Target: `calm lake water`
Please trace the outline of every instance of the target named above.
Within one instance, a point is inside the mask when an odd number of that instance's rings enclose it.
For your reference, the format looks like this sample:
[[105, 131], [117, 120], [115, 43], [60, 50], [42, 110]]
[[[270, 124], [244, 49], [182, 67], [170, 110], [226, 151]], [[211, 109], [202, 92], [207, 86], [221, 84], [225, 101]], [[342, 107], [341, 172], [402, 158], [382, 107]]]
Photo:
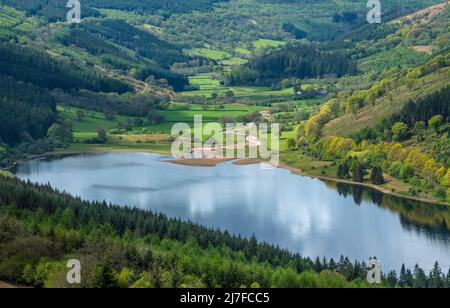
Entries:
[[400, 269], [402, 262], [412, 267], [417, 263], [429, 271], [435, 261], [439, 261], [442, 267], [447, 270], [450, 266], [450, 208], [421, 203], [384, 195], [374, 191], [346, 185], [339, 185], [305, 177], [296, 176], [284, 169], [262, 170], [259, 165], [241, 166], [225, 163], [212, 168], [181, 166], [163, 162], [171, 158], [153, 154], [131, 153], [113, 153], [107, 154], [74, 156], [55, 160], [35, 160], [18, 167], [16, 174], [19, 178], [41, 183], [48, 183], [57, 188], [89, 200], [103, 201], [149, 209], [211, 227], [215, 227], [248, 237], [255, 233], [260, 241], [265, 241], [314, 258], [318, 256], [338, 259], [342, 254], [354, 260], [367, 261], [369, 257], [376, 256], [381, 262], [384, 270]]

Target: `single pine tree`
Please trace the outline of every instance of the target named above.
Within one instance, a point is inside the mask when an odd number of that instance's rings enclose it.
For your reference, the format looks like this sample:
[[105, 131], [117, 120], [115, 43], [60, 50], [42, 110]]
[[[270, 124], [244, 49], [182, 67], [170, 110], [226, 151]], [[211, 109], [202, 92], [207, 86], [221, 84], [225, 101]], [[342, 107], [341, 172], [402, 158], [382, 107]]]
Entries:
[[98, 268], [93, 278], [93, 288], [108, 289], [113, 288], [117, 288], [119, 287], [117, 279], [112, 265], [108, 257], [105, 257], [103, 261]]

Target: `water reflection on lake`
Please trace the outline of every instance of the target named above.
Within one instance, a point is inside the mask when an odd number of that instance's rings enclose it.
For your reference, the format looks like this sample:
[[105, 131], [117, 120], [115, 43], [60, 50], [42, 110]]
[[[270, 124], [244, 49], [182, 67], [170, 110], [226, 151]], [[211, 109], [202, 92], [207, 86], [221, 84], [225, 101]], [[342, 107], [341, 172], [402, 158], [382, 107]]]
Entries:
[[109, 154], [73, 156], [55, 160], [35, 160], [19, 167], [16, 176], [36, 182], [49, 183], [53, 186], [85, 199], [103, 201], [149, 209], [212, 227], [217, 227], [245, 237], [255, 233], [260, 241], [266, 241], [313, 258], [317, 256], [339, 258], [341, 254], [364, 262], [371, 256], [377, 256], [381, 261], [384, 269], [399, 269], [403, 262], [411, 267], [418, 263], [425, 269], [430, 269], [435, 261], [439, 261], [444, 270], [450, 268], [450, 209], [444, 206], [435, 206], [384, 195], [375, 191], [359, 187], [326, 182], [310, 178], [297, 176], [284, 169], [262, 170], [259, 165], [237, 166], [231, 163], [225, 163], [213, 168], [192, 167], [170, 164], [163, 161], [168, 158], [153, 154], [131, 153], [113, 153]]

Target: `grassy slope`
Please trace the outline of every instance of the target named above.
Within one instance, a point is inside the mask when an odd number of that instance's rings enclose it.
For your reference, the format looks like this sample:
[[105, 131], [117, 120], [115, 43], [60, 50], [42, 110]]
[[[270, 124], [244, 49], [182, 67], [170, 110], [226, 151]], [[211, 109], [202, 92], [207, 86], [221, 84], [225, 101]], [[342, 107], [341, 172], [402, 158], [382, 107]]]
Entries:
[[204, 48], [197, 48], [186, 52], [189, 54], [191, 54], [195, 56], [199, 56], [214, 60], [223, 60], [231, 57], [232, 56], [228, 53], [223, 51], [210, 49]]
[[359, 69], [364, 72], [375, 72], [379, 74], [390, 70], [395, 69], [413, 66], [418, 63], [425, 62], [429, 58], [429, 54], [426, 52], [419, 52], [409, 48], [399, 47], [390, 50], [379, 53], [364, 59], [357, 65]]
[[416, 100], [421, 97], [424, 97], [433, 92], [440, 89], [445, 85], [449, 83], [449, 73], [448, 68], [425, 76], [418, 80], [414, 89], [410, 91], [405, 84], [391, 92], [394, 96], [391, 102], [387, 96], [385, 96], [378, 100], [375, 106], [369, 105], [360, 110], [356, 118], [353, 114], [347, 114], [328, 123], [324, 128], [324, 135], [331, 135], [348, 136], [365, 127], [373, 127], [379, 119], [386, 118], [400, 111], [404, 105], [406, 103], [410, 100]]
[[[391, 41], [394, 36], [401, 41], [399, 45], [371, 56], [360, 61], [359, 67], [362, 71], [385, 72], [392, 70], [416, 66], [424, 63], [432, 56], [426, 51], [417, 52], [422, 48], [414, 48], [416, 44], [426, 42], [432, 50], [443, 44], [444, 40], [449, 35], [448, 26], [449, 6], [441, 5], [436, 6], [440, 9], [433, 15], [426, 14], [422, 12], [435, 11], [436, 5], [426, 9], [399, 19], [392, 22], [403, 26], [393, 35], [389, 35]], [[405, 84], [391, 91], [393, 97], [392, 101], [386, 95], [378, 100], [375, 106], [367, 106], [360, 110], [356, 117], [352, 114], [347, 114], [328, 123], [324, 129], [324, 135], [333, 135], [348, 136], [365, 127], [373, 127], [379, 119], [386, 118], [402, 109], [405, 103], [426, 96], [450, 83], [450, 74], [448, 68], [419, 78], [411, 91]], [[386, 40], [382, 38], [377, 44], [386, 44]], [[444, 45], [439, 47], [444, 50]]]
[[14, 37], [16, 34], [23, 35], [32, 30], [39, 24], [39, 20], [36, 18], [30, 18], [26, 17], [24, 13], [13, 8], [6, 6], [0, 5], [0, 38]]

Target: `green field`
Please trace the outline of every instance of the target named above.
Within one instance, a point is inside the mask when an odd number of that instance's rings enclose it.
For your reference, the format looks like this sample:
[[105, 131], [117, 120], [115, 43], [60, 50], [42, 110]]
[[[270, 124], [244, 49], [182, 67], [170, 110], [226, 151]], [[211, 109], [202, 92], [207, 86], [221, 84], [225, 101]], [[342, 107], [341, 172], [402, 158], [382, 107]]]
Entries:
[[280, 47], [286, 45], [286, 43], [282, 41], [279, 41], [267, 39], [259, 39], [255, 41], [254, 40], [253, 45], [257, 51], [261, 51], [263, 49], [267, 48]]
[[224, 60], [232, 57], [233, 56], [228, 53], [223, 51], [210, 49], [206, 48], [197, 48], [190, 50], [186, 51], [188, 54], [196, 56], [200, 56], [213, 60]]
[[221, 61], [221, 64], [225, 66], [236, 66], [245, 64], [249, 61], [248, 60], [234, 57], [235, 58], [226, 59]]
[[99, 145], [85, 144], [79, 143], [77, 144], [72, 144], [69, 148], [63, 149], [59, 149], [56, 154], [86, 153], [117, 152], [145, 152], [152, 153], [171, 154], [171, 143], [153, 144], [103, 144]]
[[235, 47], [235, 52], [241, 55], [246, 56], [250, 56], [252, 55], [252, 51], [249, 50], [245, 48], [241, 47], [237, 47], [236, 49]]
[[[192, 56], [198, 56], [207, 58], [213, 60], [218, 61], [220, 65], [221, 65], [227, 69], [227, 67], [242, 65], [248, 62], [248, 60], [240, 58], [241, 57], [236, 57], [227, 52], [223, 51], [206, 48], [196, 48], [189, 50], [185, 50], [185, 53]], [[247, 50], [242, 49], [240, 51], [249, 52], [243, 55], [251, 55], [251, 52]]]
[[197, 105], [193, 110], [179, 111], [162, 111], [161, 114], [164, 115], [167, 122], [185, 122], [189, 123], [194, 121], [194, 116], [201, 115], [204, 122], [217, 122], [221, 117], [226, 116], [230, 116], [235, 117], [247, 114], [251, 112], [262, 110], [263, 108], [243, 106], [226, 105], [224, 109], [218, 110], [202, 110], [200, 106]]
[[[198, 86], [200, 90], [218, 90], [223, 88], [220, 84], [219, 80], [215, 79], [210, 75], [212, 74], [203, 74], [195, 76], [189, 78], [189, 81], [191, 85]], [[186, 92], [183, 94], [188, 94], [192, 92]], [[191, 91], [194, 92], [196, 91]]]
[[58, 106], [58, 112], [62, 117], [71, 121], [74, 133], [96, 132], [98, 127], [102, 127], [108, 130], [118, 128], [119, 122], [125, 122], [130, 119], [134, 119], [132, 117], [118, 116], [117, 115], [116, 120], [112, 121], [105, 118], [104, 114], [97, 112], [91, 111], [87, 111], [83, 110], [85, 114], [85, 116], [80, 122], [77, 118], [77, 111], [82, 110], [77, 108], [72, 107], [66, 108], [62, 106]]
[[2, 170], [0, 170], [0, 176], [5, 177], [13, 178], [14, 176], [14, 174], [8, 171]]
[[119, 10], [113, 9], [96, 9], [101, 13], [105, 16], [105, 17], [113, 19], [121, 19], [129, 21], [135, 21], [140, 19], [144, 19], [145, 16], [132, 12]]
[[[224, 116], [230, 116], [235, 117], [258, 111], [264, 110], [267, 108], [234, 104], [225, 105], [223, 109], [217, 110], [209, 109], [205, 110], [199, 105], [193, 104], [190, 110], [173, 110], [159, 111], [165, 118], [166, 122], [156, 125], [146, 125], [138, 127], [131, 127], [129, 134], [170, 134], [174, 123], [182, 122], [192, 124], [194, 121], [194, 116], [201, 115], [205, 125], [209, 122], [218, 122]], [[111, 132], [118, 129], [120, 123], [132, 122], [133, 117], [117, 116], [115, 120], [107, 120], [102, 113], [83, 110], [86, 116], [81, 120], [77, 120], [77, 111], [82, 109], [72, 107], [66, 108], [58, 105], [58, 111], [61, 116], [72, 123], [72, 129], [74, 137], [76, 141], [83, 141], [97, 137], [97, 128], [102, 127]]]
[[191, 77], [189, 79], [191, 85], [199, 86], [199, 90], [195, 91], [191, 91], [183, 92], [183, 95], [188, 96], [204, 96], [210, 98], [213, 93], [216, 93], [223, 97], [228, 91], [233, 91], [235, 97], [249, 97], [256, 96], [261, 97], [280, 96], [293, 95], [294, 93], [293, 88], [289, 88], [280, 90], [273, 90], [269, 87], [228, 87], [220, 85], [220, 82], [212, 77], [210, 74], [202, 74], [197, 76]]

